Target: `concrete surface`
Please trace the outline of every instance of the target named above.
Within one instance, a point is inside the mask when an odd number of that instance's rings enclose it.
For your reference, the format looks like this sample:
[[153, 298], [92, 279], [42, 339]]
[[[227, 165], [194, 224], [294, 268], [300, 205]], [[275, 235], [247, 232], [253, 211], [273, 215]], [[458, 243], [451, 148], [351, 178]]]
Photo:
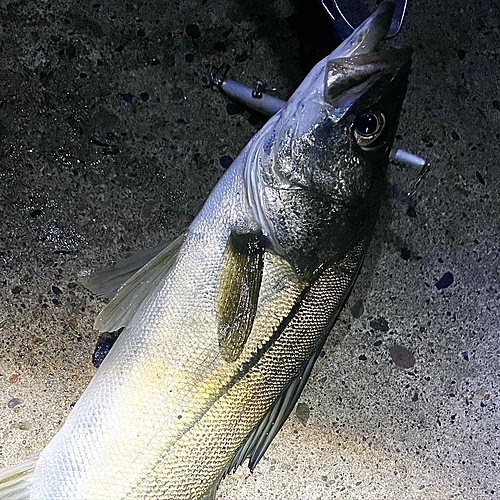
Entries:
[[[91, 323], [104, 304], [75, 283], [78, 273], [103, 266], [179, 233], [194, 216], [223, 170], [220, 158], [235, 155], [264, 122], [237, 108], [205, 85], [211, 64], [231, 63], [231, 76], [251, 85], [259, 77], [287, 98], [304, 75], [307, 58], [317, 49], [299, 38], [306, 17], [294, 15], [292, 2], [201, 0], [158, 2], [2, 0], [0, 7], [0, 230], [0, 468], [14, 464], [44, 446], [53, 436], [94, 373], [91, 357], [97, 337]], [[403, 30], [395, 43], [412, 45], [416, 52], [397, 145], [427, 157], [434, 167], [410, 203], [400, 194], [411, 187], [417, 173], [406, 167], [390, 167], [390, 190], [364, 270], [301, 399], [298, 413], [293, 414], [252, 476], [244, 466], [221, 484], [220, 499], [500, 499], [500, 362], [499, 195], [500, 93], [499, 88], [500, 4], [492, 1], [447, 2], [412, 0]], [[440, 290], [435, 285], [449, 271], [454, 283]]]

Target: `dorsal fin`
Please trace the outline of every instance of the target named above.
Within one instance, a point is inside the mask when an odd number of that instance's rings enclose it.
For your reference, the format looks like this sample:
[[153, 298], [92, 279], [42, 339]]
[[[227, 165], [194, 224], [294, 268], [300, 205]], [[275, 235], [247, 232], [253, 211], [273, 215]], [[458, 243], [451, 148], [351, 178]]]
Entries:
[[[159, 283], [169, 272], [175, 263], [187, 233], [184, 233], [163, 249], [137, 271], [121, 286], [116, 294], [96, 318], [94, 327], [101, 332], [111, 332], [127, 326], [134, 315], [156, 289]], [[93, 283], [98, 282], [99, 275], [107, 276], [109, 271], [105, 270], [97, 273], [97, 278], [89, 277], [89, 281]], [[121, 275], [126, 273], [124, 265], [119, 267]], [[130, 261], [136, 265], [136, 260]]]
[[170, 245], [173, 241], [168, 241], [160, 244], [154, 247], [139, 251], [124, 259], [114, 264], [104, 268], [87, 276], [79, 277], [78, 281], [97, 296], [103, 298], [112, 299], [120, 288], [138, 271], [145, 265]]

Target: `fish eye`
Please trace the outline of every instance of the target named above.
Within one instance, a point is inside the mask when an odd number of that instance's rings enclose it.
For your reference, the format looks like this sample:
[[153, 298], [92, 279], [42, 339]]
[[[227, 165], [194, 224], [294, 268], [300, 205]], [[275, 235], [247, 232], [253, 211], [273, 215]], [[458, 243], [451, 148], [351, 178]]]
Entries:
[[356, 141], [360, 147], [368, 149], [375, 146], [380, 145], [380, 141], [377, 141], [385, 130], [386, 124], [385, 116], [382, 113], [369, 111], [359, 114], [354, 121], [354, 136]]

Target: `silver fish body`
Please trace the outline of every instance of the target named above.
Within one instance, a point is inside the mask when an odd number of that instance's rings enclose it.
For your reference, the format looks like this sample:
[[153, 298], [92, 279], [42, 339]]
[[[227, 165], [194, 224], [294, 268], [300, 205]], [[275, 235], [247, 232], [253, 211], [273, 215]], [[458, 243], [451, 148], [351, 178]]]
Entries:
[[[355, 280], [373, 230], [384, 187], [388, 158], [404, 97], [410, 57], [408, 50], [392, 50], [373, 55], [370, 39], [365, 49], [320, 61], [286, 105], [252, 139], [218, 183], [186, 234], [163, 251], [127, 282], [97, 319], [101, 330], [125, 328], [60, 431], [32, 463], [8, 476], [0, 476], [0, 493], [17, 488], [15, 498], [48, 499], [163, 499], [180, 500], [214, 498], [218, 483], [225, 474], [249, 457], [253, 469], [295, 403], [329, 332]], [[358, 29], [357, 35], [381, 40], [390, 23], [391, 13], [383, 7]]]

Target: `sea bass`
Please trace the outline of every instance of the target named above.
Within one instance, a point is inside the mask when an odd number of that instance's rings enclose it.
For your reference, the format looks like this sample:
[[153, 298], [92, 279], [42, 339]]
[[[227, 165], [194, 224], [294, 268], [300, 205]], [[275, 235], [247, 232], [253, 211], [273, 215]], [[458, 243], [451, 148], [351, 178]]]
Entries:
[[43, 451], [24, 464], [0, 474], [0, 498], [97, 500], [162, 498], [173, 500], [214, 499], [220, 479], [248, 458], [252, 470], [291, 411], [356, 278], [373, 231], [385, 187], [387, 164], [405, 94], [411, 55], [410, 49], [373, 50], [386, 35], [391, 22], [392, 6], [385, 3], [333, 53], [317, 64], [287, 103], [250, 141], [220, 180], [186, 233], [160, 252], [125, 283], [95, 322], [100, 331], [124, 330], [60, 430]]

